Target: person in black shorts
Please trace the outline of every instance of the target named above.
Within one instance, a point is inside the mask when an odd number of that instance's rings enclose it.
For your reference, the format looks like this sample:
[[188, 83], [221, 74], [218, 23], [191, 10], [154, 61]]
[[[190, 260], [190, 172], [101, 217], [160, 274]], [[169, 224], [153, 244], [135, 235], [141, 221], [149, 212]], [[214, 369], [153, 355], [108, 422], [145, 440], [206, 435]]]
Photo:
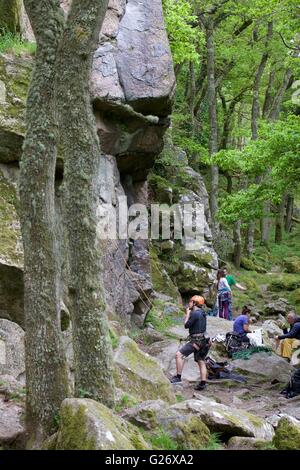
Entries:
[[189, 342], [182, 346], [176, 353], [176, 364], [177, 374], [170, 380], [172, 384], [177, 384], [181, 383], [181, 377], [184, 365], [184, 359], [193, 353], [195, 362], [197, 362], [200, 370], [200, 383], [196, 386], [195, 390], [202, 390], [206, 388], [207, 372], [205, 360], [210, 347], [210, 339], [205, 337], [206, 329], [206, 314], [202, 307], [205, 303], [205, 299], [203, 297], [195, 295], [190, 299], [184, 320], [184, 325], [186, 329], [189, 329]]

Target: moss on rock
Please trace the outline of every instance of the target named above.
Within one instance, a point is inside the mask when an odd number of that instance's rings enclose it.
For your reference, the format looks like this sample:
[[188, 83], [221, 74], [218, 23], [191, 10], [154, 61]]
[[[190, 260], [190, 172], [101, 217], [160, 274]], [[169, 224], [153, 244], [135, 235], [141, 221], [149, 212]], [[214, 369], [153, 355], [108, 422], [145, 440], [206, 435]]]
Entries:
[[300, 450], [300, 425], [298, 424], [288, 417], [283, 417], [285, 418], [281, 418], [276, 429], [275, 435], [273, 439], [273, 443], [278, 450]]
[[26, 101], [33, 64], [32, 58], [24, 55], [19, 57], [9, 54], [0, 54], [0, 81], [1, 85], [0, 108], [0, 161], [5, 163], [19, 160], [21, 156], [23, 139], [25, 131], [25, 121]]
[[172, 437], [177, 443], [179, 448], [183, 450], [200, 450], [206, 448], [210, 440], [210, 432], [207, 426], [201, 421], [199, 417], [190, 415], [184, 420], [181, 418], [170, 422], [169, 430]]
[[300, 277], [296, 275], [288, 274], [284, 274], [286, 275], [282, 275], [276, 279], [275, 279], [270, 283], [269, 290], [273, 292], [289, 291], [293, 291], [299, 288], [300, 286]]
[[241, 262], [241, 267], [248, 271], [255, 271], [259, 273], [266, 273], [267, 271], [265, 268], [257, 264], [256, 263], [255, 261], [250, 258], [242, 257]]
[[160, 398], [168, 402], [175, 403], [176, 399], [171, 386], [169, 382], [163, 373], [160, 366], [156, 360], [140, 350], [134, 341], [127, 337], [121, 337], [119, 346], [114, 357], [115, 365], [114, 376], [117, 387], [121, 388], [126, 392], [142, 400], [148, 400]]
[[150, 449], [148, 445], [138, 430], [138, 429], [115, 414], [109, 409], [103, 405], [93, 400], [87, 399], [66, 399], [63, 403], [61, 409], [59, 430], [57, 434], [56, 449], [59, 450], [143, 450]]
[[15, 34], [21, 32], [21, 18], [22, 0], [0, 0], [0, 33], [2, 29], [3, 30], [8, 31]]
[[179, 292], [177, 288], [173, 282], [162, 264], [159, 259], [156, 251], [153, 245], [150, 249], [151, 268], [152, 280], [153, 286], [155, 291], [162, 293], [169, 296], [173, 299], [177, 301], [180, 296]]
[[21, 237], [20, 225], [17, 213], [17, 199], [15, 187], [4, 177], [3, 173], [0, 168], [0, 263], [21, 267], [23, 263], [23, 257]]
[[296, 256], [292, 257], [290, 257], [284, 260], [284, 267], [286, 272], [289, 273], [296, 274], [300, 274], [300, 258]]

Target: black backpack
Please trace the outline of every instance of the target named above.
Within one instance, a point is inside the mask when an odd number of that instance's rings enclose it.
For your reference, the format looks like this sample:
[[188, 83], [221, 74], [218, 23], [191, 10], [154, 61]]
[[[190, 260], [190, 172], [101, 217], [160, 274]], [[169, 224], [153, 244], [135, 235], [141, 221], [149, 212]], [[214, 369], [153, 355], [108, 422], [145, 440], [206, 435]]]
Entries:
[[287, 386], [281, 393], [285, 395], [286, 395], [287, 398], [292, 398], [296, 396], [300, 395], [300, 369], [297, 369], [292, 375], [290, 380]]
[[227, 368], [228, 364], [228, 362], [217, 362], [208, 356], [205, 360], [209, 379], [219, 379], [221, 376], [221, 372], [225, 373], [229, 372]]
[[233, 332], [229, 332], [226, 334], [225, 347], [229, 357], [232, 357], [233, 354], [239, 351], [243, 350], [248, 349], [250, 345], [249, 342], [243, 341], [243, 338], [238, 334]]

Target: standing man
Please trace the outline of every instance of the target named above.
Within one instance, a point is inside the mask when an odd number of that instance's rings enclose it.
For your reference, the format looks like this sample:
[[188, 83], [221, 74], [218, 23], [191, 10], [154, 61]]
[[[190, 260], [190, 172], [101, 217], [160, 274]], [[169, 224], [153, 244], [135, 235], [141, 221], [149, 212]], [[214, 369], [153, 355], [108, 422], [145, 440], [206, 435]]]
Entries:
[[276, 337], [275, 339], [279, 342], [281, 339], [280, 348], [280, 355], [286, 359], [290, 360], [292, 356], [293, 350], [296, 347], [300, 344], [300, 318], [294, 313], [288, 313], [287, 320], [290, 325], [290, 330], [284, 334]]
[[210, 344], [209, 338], [205, 337], [207, 320], [205, 311], [203, 309], [205, 302], [204, 298], [196, 295], [191, 298], [188, 305], [184, 319], [184, 325], [186, 329], [189, 329], [189, 342], [182, 346], [176, 354], [176, 365], [177, 373], [170, 381], [174, 384], [181, 383], [181, 376], [184, 365], [184, 359], [193, 353], [195, 362], [198, 364], [200, 373], [200, 382], [195, 388], [195, 390], [203, 390], [206, 388], [207, 372], [205, 360], [209, 350]]
[[228, 320], [232, 320], [232, 309], [233, 311], [232, 302], [232, 287], [236, 287], [238, 289], [242, 291], [246, 291], [247, 289], [243, 286], [236, 282], [234, 276], [229, 274], [228, 271], [227, 267], [224, 267], [223, 270], [225, 274], [226, 278], [227, 281], [231, 289], [231, 294], [229, 302], [228, 315]]

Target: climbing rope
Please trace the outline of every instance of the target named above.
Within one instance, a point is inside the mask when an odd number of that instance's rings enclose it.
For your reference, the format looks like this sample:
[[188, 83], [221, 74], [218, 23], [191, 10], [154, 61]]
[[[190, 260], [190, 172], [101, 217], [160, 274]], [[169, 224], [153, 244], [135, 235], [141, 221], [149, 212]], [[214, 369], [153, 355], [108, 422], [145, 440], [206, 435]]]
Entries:
[[234, 360], [240, 359], [245, 360], [249, 360], [252, 355], [256, 353], [265, 352], [271, 355], [272, 351], [270, 348], [265, 347], [261, 346], [256, 346], [258, 347], [254, 347], [233, 353], [232, 358]]
[[131, 268], [123, 254], [117, 242], [113, 240], [113, 245], [115, 249], [119, 252], [124, 262], [127, 269], [126, 271], [125, 269], [125, 276], [126, 274], [129, 280], [130, 280], [137, 285], [140, 291], [144, 295], [145, 299], [149, 302], [148, 306], [144, 301], [142, 297], [140, 299], [141, 301], [147, 309], [152, 307], [153, 306], [153, 302], [149, 297], [137, 279], [134, 278], [134, 274], [136, 274]]

